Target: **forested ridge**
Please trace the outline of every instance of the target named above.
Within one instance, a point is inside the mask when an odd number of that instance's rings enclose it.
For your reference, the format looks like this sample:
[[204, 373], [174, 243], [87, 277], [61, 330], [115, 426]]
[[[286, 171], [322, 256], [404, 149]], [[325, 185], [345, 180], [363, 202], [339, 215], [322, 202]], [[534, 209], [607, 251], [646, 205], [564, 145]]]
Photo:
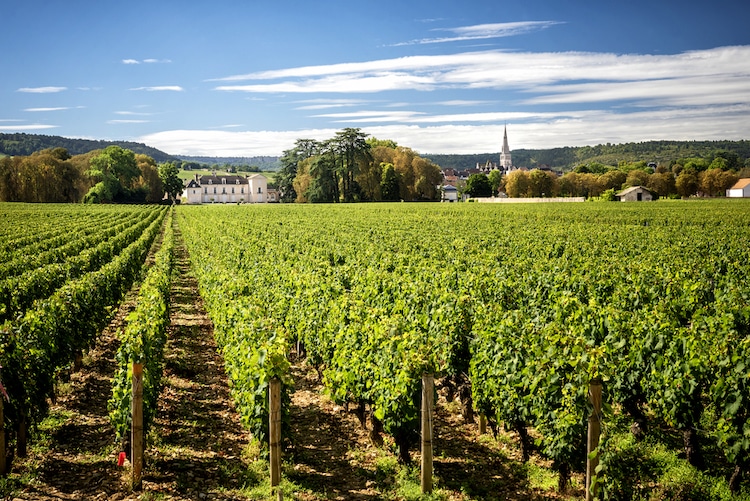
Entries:
[[130, 150], [137, 154], [147, 155], [159, 163], [178, 160], [177, 158], [157, 149], [140, 143], [125, 141], [110, 141], [68, 138], [64, 137], [21, 133], [0, 133], [0, 155], [15, 156], [28, 156], [33, 153], [48, 149], [61, 147], [66, 149], [70, 155], [78, 155], [101, 149], [114, 145]]
[[[732, 141], [663, 141], [638, 142], [617, 144], [602, 144], [594, 146], [566, 147], [546, 149], [512, 149], [513, 165], [521, 167], [535, 168], [547, 166], [553, 169], [565, 171], [574, 169], [577, 165], [593, 163], [616, 166], [621, 163], [629, 163], [642, 161], [668, 165], [673, 161], [682, 158], [711, 156], [718, 150], [733, 152], [746, 161], [750, 156], [750, 140]], [[497, 163], [499, 152], [490, 153], [458, 155], [428, 154], [423, 155], [443, 168], [451, 168], [459, 170], [474, 168], [477, 163], [483, 165], [488, 161]]]

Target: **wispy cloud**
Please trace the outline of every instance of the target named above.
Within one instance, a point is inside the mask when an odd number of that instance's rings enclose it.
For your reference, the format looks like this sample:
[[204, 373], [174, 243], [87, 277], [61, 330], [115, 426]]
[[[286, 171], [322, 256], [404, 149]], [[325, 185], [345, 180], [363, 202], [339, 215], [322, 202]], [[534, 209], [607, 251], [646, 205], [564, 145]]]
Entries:
[[151, 116], [154, 114], [152, 113], [144, 112], [124, 111], [115, 111], [114, 113], [118, 115], [131, 116]]
[[123, 59], [121, 63], [128, 65], [137, 65], [142, 63], [147, 64], [156, 64], [158, 63], [163, 64], [167, 64], [173, 62], [168, 59], [162, 59], [148, 58], [143, 60], [133, 59]]
[[420, 44], [428, 44], [471, 41], [516, 36], [548, 28], [562, 22], [554, 21], [528, 21], [524, 22], [493, 23], [450, 28], [434, 29], [431, 31], [440, 31], [452, 33], [452, 36], [418, 39], [410, 41], [393, 44], [393, 46], [400, 46]]
[[147, 91], [151, 92], [156, 91], [171, 91], [180, 92], [185, 90], [179, 86], [142, 86], [144, 87], [139, 87], [128, 89], [134, 91]]
[[311, 99], [307, 100], [301, 100], [296, 102], [303, 104], [295, 108], [297, 110], [316, 110], [338, 108], [357, 106], [367, 103], [367, 101], [358, 99]]
[[28, 108], [24, 109], [24, 111], [29, 112], [43, 112], [60, 111], [72, 109], [69, 107], [41, 107], [39, 108]]
[[112, 119], [114, 120], [109, 120], [105, 123], [110, 124], [135, 124], [150, 123], [150, 121], [148, 120], [134, 119]]
[[67, 87], [49, 86], [45, 86], [43, 87], [27, 87], [19, 88], [16, 92], [31, 93], [58, 93], [67, 90]]
[[647, 104], [658, 102], [671, 105], [692, 106], [746, 102], [750, 101], [750, 46], [733, 46], [669, 55], [653, 55], [569, 52], [561, 53], [510, 53], [502, 51], [486, 51], [434, 56], [417, 56], [364, 62], [290, 68], [228, 77], [220, 81], [253, 81], [247, 84], [216, 86], [215, 90], [257, 93], [316, 93], [343, 94], [372, 93], [400, 90], [417, 91], [489, 89], [525, 92], [527, 97], [519, 99], [519, 104], [575, 104], [616, 100]]
[[315, 115], [315, 117], [322, 118], [331, 118], [338, 122], [360, 123], [399, 122], [405, 123], [418, 116], [424, 115], [424, 112], [406, 111], [396, 111], [392, 110], [386, 111], [368, 111], [364, 110], [350, 113], [336, 113]]
[[41, 124], [25, 124], [23, 125], [0, 125], [0, 131], [9, 131], [14, 132], [32, 130], [41, 130], [54, 128], [58, 127], [57, 125]]

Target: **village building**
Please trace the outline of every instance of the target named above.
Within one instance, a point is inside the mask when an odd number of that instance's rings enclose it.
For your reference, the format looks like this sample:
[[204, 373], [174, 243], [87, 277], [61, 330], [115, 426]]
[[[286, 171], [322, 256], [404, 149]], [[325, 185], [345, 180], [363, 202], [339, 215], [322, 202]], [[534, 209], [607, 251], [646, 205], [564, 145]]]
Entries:
[[628, 201], [651, 201], [655, 198], [652, 192], [646, 188], [642, 186], [633, 186], [622, 191], [616, 194], [617, 200], [625, 202]]
[[739, 180], [730, 188], [726, 190], [726, 196], [733, 198], [750, 198], [750, 178], [744, 178]]
[[441, 201], [446, 202], [458, 202], [458, 189], [454, 186], [449, 184], [445, 184], [441, 189], [442, 193]]
[[258, 173], [247, 176], [237, 175], [213, 175], [197, 175], [186, 185], [184, 193], [188, 204], [231, 203], [269, 203], [269, 196], [266, 178]]

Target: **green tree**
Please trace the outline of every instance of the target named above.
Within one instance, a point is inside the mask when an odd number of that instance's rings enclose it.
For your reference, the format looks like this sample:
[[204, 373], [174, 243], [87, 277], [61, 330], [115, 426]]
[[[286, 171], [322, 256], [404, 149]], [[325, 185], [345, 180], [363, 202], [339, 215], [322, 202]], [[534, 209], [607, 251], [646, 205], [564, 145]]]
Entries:
[[179, 171], [176, 165], [170, 162], [159, 164], [158, 171], [159, 177], [163, 185], [163, 189], [167, 194], [170, 200], [174, 203], [176, 199], [180, 196], [184, 188], [183, 182], [179, 176]]
[[131, 150], [124, 149], [118, 146], [109, 146], [92, 159], [87, 174], [98, 182], [84, 197], [84, 201], [88, 203], [95, 203], [112, 202], [119, 196], [127, 196], [132, 184], [133, 179], [138, 177], [140, 173], [136, 162], [135, 155]]
[[305, 197], [312, 203], [329, 203], [338, 201], [338, 179], [336, 175], [335, 160], [333, 156], [324, 154], [309, 159], [309, 173], [311, 178], [310, 183], [305, 193]]
[[370, 154], [370, 145], [366, 142], [367, 134], [356, 128], [347, 128], [335, 134], [336, 135], [331, 142], [332, 148], [338, 158], [336, 164], [339, 177], [341, 181], [341, 192], [344, 202], [350, 202], [357, 201], [359, 189], [355, 180], [355, 178], [359, 172], [361, 167], [367, 166], [372, 158]]
[[489, 179], [492, 190], [493, 196], [497, 194], [499, 190], [502, 185], [502, 181], [503, 181], [501, 172], [497, 169], [493, 169], [488, 175], [488, 179]]
[[282, 202], [293, 202], [298, 200], [298, 194], [295, 188], [295, 179], [297, 176], [300, 162], [320, 154], [322, 150], [322, 145], [318, 141], [310, 139], [298, 139], [295, 144], [294, 148], [284, 151], [280, 161], [282, 166], [277, 175], [276, 179], [280, 193], [280, 198]]
[[398, 176], [393, 165], [389, 163], [381, 163], [382, 177], [380, 187], [381, 196], [383, 201], [398, 201], [400, 198], [400, 192]]
[[492, 187], [489, 178], [484, 173], [477, 173], [469, 175], [466, 185], [465, 193], [472, 197], [478, 198], [485, 197], [490, 197], [492, 194]]

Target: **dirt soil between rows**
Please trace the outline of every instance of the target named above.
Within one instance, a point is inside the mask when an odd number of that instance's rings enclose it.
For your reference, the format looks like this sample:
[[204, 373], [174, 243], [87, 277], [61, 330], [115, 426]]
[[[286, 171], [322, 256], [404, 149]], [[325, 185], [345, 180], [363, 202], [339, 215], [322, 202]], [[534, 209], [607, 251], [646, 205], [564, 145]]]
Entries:
[[[142, 490], [131, 490], [129, 462], [118, 468], [117, 457], [122, 445], [116, 444], [106, 409], [116, 365], [117, 333], [124, 328], [126, 316], [135, 306], [137, 287], [132, 290], [85, 359], [81, 370], [71, 373], [68, 381], [60, 384], [48, 424], [34, 434], [28, 457], [15, 461], [11, 475], [19, 486], [10, 500], [120, 500], [153, 499], [168, 500], [247, 499], [247, 488], [269, 481], [253, 472], [248, 433], [242, 426], [230, 394], [230, 388], [213, 335], [213, 330], [189, 267], [189, 257], [177, 229], [177, 271], [173, 280], [170, 330], [165, 355], [164, 384], [153, 429], [149, 432]], [[295, 385], [290, 411], [291, 445], [284, 455], [284, 476], [300, 487], [294, 499], [376, 500], [394, 498], [387, 493], [395, 481], [392, 472], [382, 472], [383, 458], [395, 457], [395, 448], [387, 436], [384, 448], [372, 447], [368, 434], [354, 415], [326, 398], [316, 370], [300, 362], [293, 365]], [[549, 491], [529, 486], [528, 475], [511, 440], [479, 439], [476, 425], [464, 423], [456, 405], [440, 399], [437, 404], [434, 436], [435, 474], [438, 487], [451, 492], [450, 499], [549, 499], [558, 497]], [[419, 465], [419, 455], [412, 453], [415, 465]]]

